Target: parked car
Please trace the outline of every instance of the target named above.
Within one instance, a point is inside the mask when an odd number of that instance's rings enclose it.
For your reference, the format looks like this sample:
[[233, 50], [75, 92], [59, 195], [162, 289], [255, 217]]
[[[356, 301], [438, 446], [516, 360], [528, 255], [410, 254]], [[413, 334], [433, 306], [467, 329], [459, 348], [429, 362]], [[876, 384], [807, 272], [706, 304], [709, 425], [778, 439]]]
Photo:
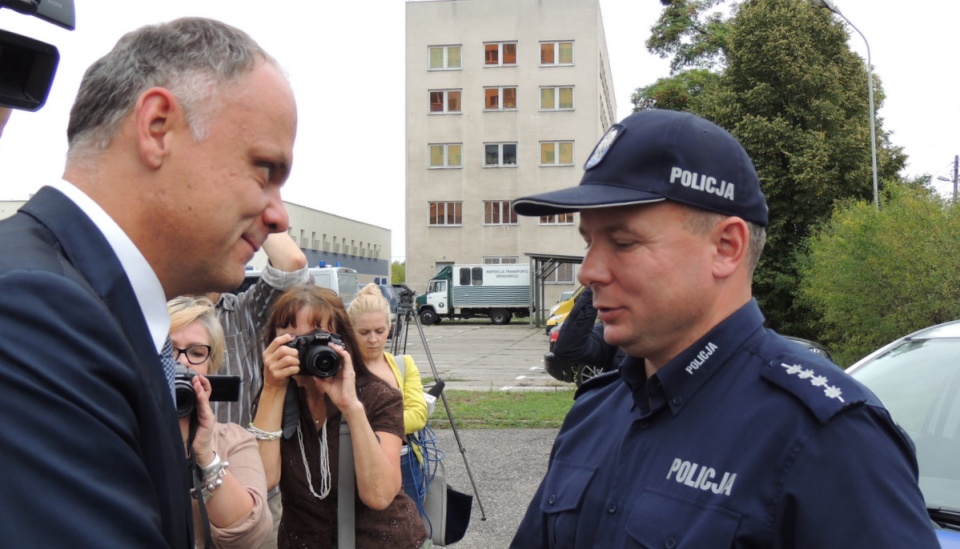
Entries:
[[550, 328], [549, 335], [549, 350], [544, 356], [544, 368], [547, 373], [559, 381], [568, 382], [574, 382], [578, 386], [595, 376], [599, 375], [608, 371], [606, 367], [586, 364], [576, 364], [568, 360], [558, 357], [553, 354], [553, 347], [557, 340], [562, 324], [562, 322]]
[[800, 344], [802, 346], [809, 351], [825, 356], [828, 359], [833, 360], [827, 349], [822, 344], [809, 340], [792, 336], [782, 336], [787, 339]]
[[907, 432], [914, 442], [919, 466], [919, 484], [942, 547], [960, 549], [960, 319], [923, 329], [898, 339], [868, 355], [847, 369], [848, 373], [871, 389], [887, 407], [895, 421]]
[[576, 299], [585, 287], [581, 285], [566, 299], [562, 299], [549, 310], [545, 331], [548, 337], [552, 328], [560, 324], [571, 310]]

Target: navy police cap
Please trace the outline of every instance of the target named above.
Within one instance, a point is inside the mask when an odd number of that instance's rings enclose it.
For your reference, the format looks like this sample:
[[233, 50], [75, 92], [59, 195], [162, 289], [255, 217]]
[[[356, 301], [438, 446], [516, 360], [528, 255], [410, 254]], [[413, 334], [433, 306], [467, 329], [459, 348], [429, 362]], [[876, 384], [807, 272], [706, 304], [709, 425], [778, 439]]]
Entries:
[[537, 216], [578, 211], [585, 209], [647, 204], [670, 200], [698, 208], [737, 217], [764, 227], [768, 224], [767, 205], [753, 164], [743, 147], [730, 133], [709, 121], [689, 113], [657, 109], [634, 113], [610, 128], [598, 143], [584, 166], [585, 172], [578, 186], [519, 198], [512, 202], [517, 215]]

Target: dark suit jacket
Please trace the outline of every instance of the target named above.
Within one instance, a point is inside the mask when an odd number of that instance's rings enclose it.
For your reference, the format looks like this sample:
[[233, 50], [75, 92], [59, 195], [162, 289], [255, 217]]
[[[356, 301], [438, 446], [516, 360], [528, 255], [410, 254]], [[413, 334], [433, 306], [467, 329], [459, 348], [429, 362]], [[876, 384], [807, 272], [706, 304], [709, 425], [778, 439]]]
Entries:
[[0, 223], [0, 438], [0, 545], [7, 547], [89, 547], [106, 548], [187, 547], [192, 545], [189, 475], [175, 411], [158, 356], [129, 280], [101, 232], [73, 202], [54, 189], [44, 187], [15, 215]]

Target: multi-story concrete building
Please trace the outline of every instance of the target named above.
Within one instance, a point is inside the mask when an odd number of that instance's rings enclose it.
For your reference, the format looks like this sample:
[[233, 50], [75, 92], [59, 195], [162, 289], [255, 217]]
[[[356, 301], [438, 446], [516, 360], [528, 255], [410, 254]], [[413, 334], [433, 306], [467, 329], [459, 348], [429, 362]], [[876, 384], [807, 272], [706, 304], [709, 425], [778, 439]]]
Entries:
[[[520, 219], [512, 210], [510, 201], [520, 196], [578, 184], [583, 164], [604, 132], [615, 121], [616, 106], [599, 0], [437, 0], [406, 2], [406, 279], [409, 286], [422, 293], [427, 280], [443, 266], [454, 263], [521, 263], [530, 261], [528, 254], [582, 256], [583, 244], [577, 230], [575, 214]], [[566, 262], [546, 277], [546, 303], [552, 303], [562, 291], [576, 287], [576, 264]]]
[[[306, 254], [310, 266], [318, 267], [322, 261], [328, 266], [338, 265], [356, 269], [359, 281], [364, 283], [390, 276], [391, 250], [391, 230], [288, 202], [284, 202], [290, 219], [288, 232]], [[0, 201], [0, 219], [11, 216], [23, 205], [24, 201]], [[260, 249], [248, 265], [249, 269], [263, 269], [267, 262], [266, 254]]]

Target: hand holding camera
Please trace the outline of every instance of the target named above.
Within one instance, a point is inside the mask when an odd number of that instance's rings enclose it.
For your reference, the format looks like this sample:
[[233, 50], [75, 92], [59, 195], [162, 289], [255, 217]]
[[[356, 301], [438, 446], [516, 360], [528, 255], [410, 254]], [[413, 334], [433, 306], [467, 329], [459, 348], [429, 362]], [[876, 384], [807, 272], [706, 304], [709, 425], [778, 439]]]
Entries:
[[339, 370], [342, 362], [340, 356], [330, 345], [335, 344], [342, 348], [343, 344], [338, 334], [333, 334], [321, 330], [316, 333], [299, 336], [285, 345], [297, 350], [300, 361], [300, 369], [299, 374], [325, 378], [335, 376]]

